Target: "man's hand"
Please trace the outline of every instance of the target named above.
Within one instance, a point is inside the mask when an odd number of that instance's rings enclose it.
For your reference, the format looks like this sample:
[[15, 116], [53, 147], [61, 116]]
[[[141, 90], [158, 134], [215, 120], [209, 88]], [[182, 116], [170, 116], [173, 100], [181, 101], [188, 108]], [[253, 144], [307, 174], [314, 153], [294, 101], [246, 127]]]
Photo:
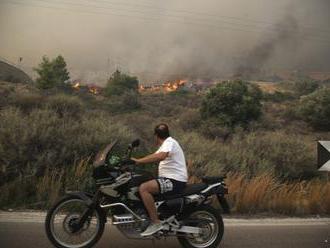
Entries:
[[138, 158], [130, 158], [136, 162], [136, 164], [146, 164], [150, 163], [159, 162], [163, 160], [168, 156], [168, 152], [158, 152], [160, 153], [156, 153], [148, 155], [142, 158], [136, 159]]
[[135, 158], [131, 158], [131, 160], [135, 161], [136, 164], [139, 164], [139, 159]]

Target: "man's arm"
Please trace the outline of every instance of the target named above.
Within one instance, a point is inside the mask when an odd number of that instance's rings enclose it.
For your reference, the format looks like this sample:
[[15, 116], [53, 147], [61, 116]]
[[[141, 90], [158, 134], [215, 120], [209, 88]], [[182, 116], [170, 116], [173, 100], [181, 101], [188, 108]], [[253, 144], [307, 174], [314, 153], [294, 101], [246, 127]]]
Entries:
[[142, 158], [136, 159], [138, 158], [132, 158], [136, 163], [137, 164], [146, 164], [150, 163], [159, 162], [163, 160], [168, 156], [168, 152], [160, 152], [158, 153], [154, 153], [146, 156]]

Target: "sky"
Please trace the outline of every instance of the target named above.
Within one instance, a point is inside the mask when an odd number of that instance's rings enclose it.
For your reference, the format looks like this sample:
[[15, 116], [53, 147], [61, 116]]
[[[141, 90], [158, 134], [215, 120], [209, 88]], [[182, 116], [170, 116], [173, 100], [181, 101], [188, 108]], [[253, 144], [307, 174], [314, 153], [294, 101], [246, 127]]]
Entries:
[[[67, 62], [72, 78], [93, 81], [98, 84], [103, 84], [108, 76], [116, 69], [138, 76], [144, 82], [180, 78], [220, 78], [231, 73], [238, 73], [242, 68], [253, 67], [269, 70], [291, 70], [330, 71], [330, 0], [166, 0], [48, 0], [0, 0], [0, 58], [16, 63], [29, 72], [40, 63], [42, 56], [54, 57], [61, 54]], [[19, 57], [24, 58], [20, 63]]]

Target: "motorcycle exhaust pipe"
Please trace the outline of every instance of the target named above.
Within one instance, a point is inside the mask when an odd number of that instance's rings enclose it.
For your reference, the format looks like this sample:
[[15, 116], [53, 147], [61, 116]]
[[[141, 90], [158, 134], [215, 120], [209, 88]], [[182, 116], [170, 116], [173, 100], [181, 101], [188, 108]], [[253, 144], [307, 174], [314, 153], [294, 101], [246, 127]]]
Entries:
[[102, 205], [101, 203], [100, 207], [103, 208], [108, 208], [115, 207], [117, 206], [122, 207], [130, 213], [137, 219], [141, 221], [145, 221], [146, 220], [142, 218], [138, 215], [126, 205], [122, 203], [111, 203], [113, 204]]

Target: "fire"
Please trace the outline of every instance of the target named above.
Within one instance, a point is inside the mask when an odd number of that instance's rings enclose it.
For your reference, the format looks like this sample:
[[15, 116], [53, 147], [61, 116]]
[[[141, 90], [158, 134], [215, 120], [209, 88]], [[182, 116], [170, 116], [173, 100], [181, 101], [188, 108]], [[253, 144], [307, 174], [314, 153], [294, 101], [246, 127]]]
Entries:
[[187, 80], [179, 79], [181, 80], [168, 81], [161, 84], [149, 86], [141, 85], [139, 86], [139, 90], [141, 93], [144, 92], [167, 92], [165, 93], [173, 92], [184, 86], [187, 82]]
[[88, 88], [89, 92], [95, 95], [101, 94], [100, 93], [101, 89], [99, 89], [101, 88], [96, 86], [92, 85], [94, 86], [88, 86]]
[[80, 83], [78, 82], [76, 83], [72, 86], [74, 89], [79, 89], [80, 87]]
[[96, 85], [92, 84], [85, 84], [83, 85], [79, 82], [73, 82], [72, 87], [73, 89], [85, 92], [88, 92], [93, 94], [96, 95], [100, 94], [102, 90], [102, 88]]

